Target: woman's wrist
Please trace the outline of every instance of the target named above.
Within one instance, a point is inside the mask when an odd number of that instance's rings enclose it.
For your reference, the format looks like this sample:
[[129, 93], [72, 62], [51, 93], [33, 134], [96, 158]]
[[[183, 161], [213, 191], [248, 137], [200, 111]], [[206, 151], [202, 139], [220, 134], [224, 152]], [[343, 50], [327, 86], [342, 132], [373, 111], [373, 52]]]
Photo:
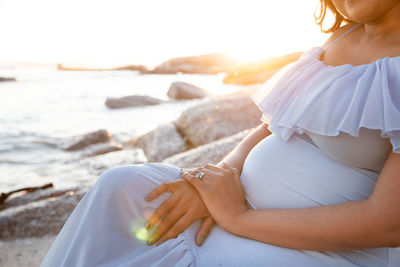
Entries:
[[216, 165], [223, 168], [223, 166], [224, 164], [236, 169], [240, 171], [240, 173], [243, 165], [242, 163], [241, 165], [237, 163], [235, 165], [235, 161], [233, 160], [225, 159], [223, 160], [222, 160], [218, 163]]
[[240, 229], [246, 229], [245, 223], [246, 221], [246, 217], [247, 217], [250, 210], [247, 206], [244, 206], [239, 209], [241, 211], [233, 214], [226, 214], [222, 219], [222, 223], [221, 227], [228, 231], [232, 233], [232, 234], [241, 235], [242, 230]]

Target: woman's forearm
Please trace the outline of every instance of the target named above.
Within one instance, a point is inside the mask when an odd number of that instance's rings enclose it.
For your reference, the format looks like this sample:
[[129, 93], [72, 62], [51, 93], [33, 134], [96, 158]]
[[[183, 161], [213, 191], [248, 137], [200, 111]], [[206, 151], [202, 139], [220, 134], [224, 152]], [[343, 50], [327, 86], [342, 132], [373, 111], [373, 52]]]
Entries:
[[374, 211], [368, 200], [357, 201], [348, 202], [341, 204], [311, 208], [279, 210], [257, 210], [251, 209], [245, 212], [230, 223], [232, 229], [226, 229], [235, 234], [267, 243], [294, 249], [307, 250], [346, 250], [363, 249], [377, 247], [397, 246], [389, 236], [390, 231], [386, 224], [386, 219], [380, 211]]
[[235, 149], [230, 152], [218, 165], [222, 164], [222, 161], [228, 165], [237, 169], [241, 172], [244, 162], [248, 154], [254, 146], [258, 144], [264, 138], [272, 133], [268, 130], [268, 124], [262, 123], [248, 134], [235, 148]]

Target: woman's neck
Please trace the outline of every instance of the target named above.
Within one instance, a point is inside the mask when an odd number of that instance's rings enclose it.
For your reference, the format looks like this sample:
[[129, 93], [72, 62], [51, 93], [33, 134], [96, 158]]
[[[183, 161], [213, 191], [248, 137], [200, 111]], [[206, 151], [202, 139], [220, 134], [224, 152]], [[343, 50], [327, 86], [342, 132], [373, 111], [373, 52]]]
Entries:
[[390, 39], [397, 37], [396, 39], [400, 42], [400, 4], [399, 4], [383, 16], [373, 21], [368, 22], [364, 23], [365, 35], [365, 41], [373, 40], [377, 40], [389, 38]]

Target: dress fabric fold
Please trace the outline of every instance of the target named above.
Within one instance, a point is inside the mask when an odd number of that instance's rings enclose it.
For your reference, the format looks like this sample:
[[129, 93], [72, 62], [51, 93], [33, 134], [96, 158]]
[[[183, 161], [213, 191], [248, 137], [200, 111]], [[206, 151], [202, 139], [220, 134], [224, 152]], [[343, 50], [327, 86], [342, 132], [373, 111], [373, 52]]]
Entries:
[[360, 128], [380, 130], [382, 138], [390, 138], [394, 152], [400, 153], [400, 57], [388, 57], [380, 59], [372, 63], [355, 66], [348, 64], [333, 67], [325, 65], [320, 59], [322, 49], [317, 46], [308, 51], [296, 62], [289, 65], [284, 68], [253, 95], [253, 100], [263, 112], [262, 120], [269, 124], [270, 130], [278, 135], [284, 140], [288, 140], [294, 132], [303, 134], [305, 130], [321, 135], [336, 136], [342, 132], [358, 137]]

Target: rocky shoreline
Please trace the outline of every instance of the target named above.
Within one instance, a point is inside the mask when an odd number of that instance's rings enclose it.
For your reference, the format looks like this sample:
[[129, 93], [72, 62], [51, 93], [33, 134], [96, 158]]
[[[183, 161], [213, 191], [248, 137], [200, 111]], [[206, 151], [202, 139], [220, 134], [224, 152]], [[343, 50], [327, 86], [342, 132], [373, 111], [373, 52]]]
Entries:
[[[160, 125], [149, 132], [134, 138], [128, 142], [118, 143], [108, 131], [103, 129], [74, 138], [62, 144], [61, 148], [66, 151], [76, 151], [80, 152], [79, 164], [89, 165], [97, 175], [114, 166], [130, 164], [138, 164], [155, 161], [169, 163], [184, 168], [196, 167], [209, 163], [216, 163], [232, 150], [249, 131], [260, 123], [261, 112], [250, 98], [255, 88], [249, 89], [223, 96], [215, 96], [203, 89], [186, 83], [178, 82], [172, 84], [168, 94], [172, 101], [184, 101], [190, 99], [205, 98], [198, 104], [184, 111], [176, 120]], [[77, 204], [89, 189], [91, 184], [86, 182], [77, 187], [65, 188], [49, 188], [29, 193], [17, 193], [0, 205], [0, 265], [19, 266], [38, 265], [52, 242]], [[106, 106], [113, 109], [149, 105], [158, 105], [165, 102], [145, 96], [127, 96], [120, 99], [109, 99], [105, 101]], [[90, 157], [96, 157], [95, 165], [90, 161]], [[22, 262], [18, 263], [19, 258], [21, 262], [21, 253], [25, 253]]]
[[[211, 98], [207, 101], [184, 111], [180, 117], [174, 121], [159, 126], [153, 130], [124, 144], [117, 144], [112, 138], [112, 134], [103, 129], [75, 138], [63, 147], [65, 151], [75, 151], [80, 150], [85, 157], [92, 156], [108, 159], [115, 156], [116, 160], [105, 160], [109, 162], [99, 170], [99, 173], [116, 165], [131, 164], [138, 164], [148, 161], [166, 162], [174, 164], [180, 167], [191, 167], [200, 166], [207, 163], [216, 163], [234, 147], [245, 135], [248, 130], [259, 124], [260, 112], [251, 100], [247, 93], [236, 93], [229, 95]], [[25, 194], [21, 193], [7, 199], [0, 207], [0, 240], [8, 240], [30, 237], [40, 237], [50, 234], [57, 234], [76, 205], [89, 188], [89, 185], [82, 185], [76, 188], [59, 189], [54, 187]], [[135, 152], [140, 149], [142, 150], [147, 159]], [[121, 156], [117, 156], [119, 152], [125, 154]]]
[[[148, 157], [147, 161], [159, 161], [185, 168], [200, 166], [209, 163], [216, 163], [232, 150], [249, 131], [259, 123], [260, 111], [251, 101], [248, 93], [241, 92], [230, 95], [212, 98], [185, 111], [177, 120], [159, 126], [153, 130], [124, 144], [116, 144], [120, 148], [116, 151], [110, 150], [99, 154], [99, 148], [110, 147], [114, 141], [111, 134], [105, 130], [99, 130], [74, 139], [63, 148], [67, 151], [72, 150], [81, 150], [85, 156], [90, 150], [94, 157], [103, 158], [104, 165], [99, 167], [99, 173], [114, 166], [128, 164], [139, 164], [146, 161], [142, 153]], [[38, 266], [45, 255], [49, 247], [71, 213], [80, 200], [90, 188], [90, 184], [83, 184], [78, 187], [62, 189], [50, 188], [29, 193], [19, 193], [9, 198], [0, 207], [0, 265], [11, 266]], [[135, 152], [143, 149], [143, 152]]]
[[282, 56], [269, 58], [254, 62], [244, 64], [240, 64], [234, 59], [227, 55], [219, 53], [214, 53], [202, 55], [173, 58], [161, 63], [154, 68], [150, 69], [143, 65], [131, 65], [112, 68], [96, 68], [74, 67], [70, 67], [58, 64], [57, 68], [60, 70], [75, 71], [110, 71], [127, 70], [136, 71], [142, 74], [175, 74], [179, 73], [194, 74], [209, 74], [226, 73], [223, 83], [230, 84], [236, 84], [245, 85], [262, 83], [269, 79], [272, 75], [284, 66], [299, 59], [303, 52], [295, 52]]

